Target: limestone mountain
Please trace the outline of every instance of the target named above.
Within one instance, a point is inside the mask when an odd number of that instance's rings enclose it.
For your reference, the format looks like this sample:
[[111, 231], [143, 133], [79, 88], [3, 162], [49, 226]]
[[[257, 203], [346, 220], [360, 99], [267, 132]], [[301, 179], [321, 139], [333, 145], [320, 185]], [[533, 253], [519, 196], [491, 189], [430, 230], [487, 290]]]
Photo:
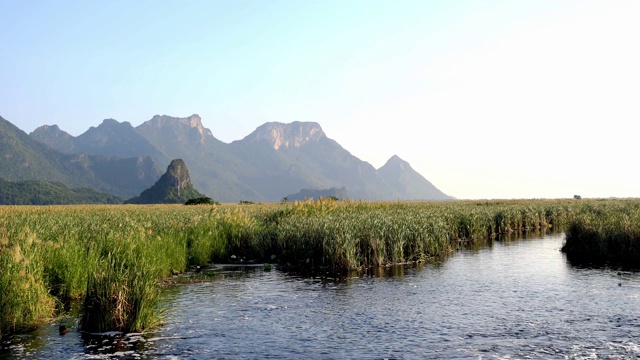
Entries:
[[[453, 198], [447, 195], [438, 189], [430, 182], [412, 168], [410, 164], [394, 154], [378, 171], [383, 180], [396, 192], [397, 199], [435, 200], [452, 200]], [[429, 197], [424, 197], [428, 194]]]
[[[312, 122], [294, 122], [290, 123], [270, 122], [262, 125], [241, 140], [225, 143], [215, 138], [212, 132], [203, 126], [201, 118], [195, 114], [185, 118], [157, 115], [133, 129], [130, 124], [107, 120], [71, 141], [76, 150], [96, 154], [114, 154], [130, 156], [141, 156], [150, 155], [161, 167], [168, 166], [170, 159], [180, 158], [191, 164], [198, 164], [191, 169], [192, 184], [208, 196], [222, 202], [255, 201], [279, 201], [284, 197], [306, 189], [346, 188], [348, 195], [356, 199], [379, 200], [389, 200], [440, 199], [446, 196], [409, 166], [392, 166], [396, 160], [378, 170], [368, 163], [359, 159], [326, 135], [319, 124]], [[50, 144], [69, 145], [64, 132], [51, 130], [52, 126], [32, 132], [33, 137]]]
[[166, 115], [156, 115], [151, 119], [138, 126], [137, 130], [144, 134], [146, 138], [151, 140], [154, 144], [162, 150], [174, 151], [175, 150], [167, 147], [171, 144], [179, 143], [189, 148], [189, 152], [196, 148], [202, 149], [207, 146], [225, 144], [215, 138], [210, 130], [205, 128], [202, 124], [200, 116], [196, 114], [191, 116], [184, 118], [171, 117]]
[[189, 117], [183, 118], [157, 115], [135, 128], [169, 159], [183, 158], [189, 164], [199, 165], [191, 168], [191, 173], [194, 185], [209, 196], [223, 202], [235, 202], [242, 200], [265, 201], [266, 199], [238, 178], [236, 168], [241, 167], [253, 167], [254, 163], [243, 164], [231, 151], [227, 144], [215, 138], [210, 130], [204, 127], [199, 116], [195, 114]]
[[198, 192], [191, 183], [189, 172], [186, 165], [182, 159], [173, 159], [165, 172], [156, 183], [149, 188], [145, 190], [138, 196], [125, 201], [125, 203], [134, 204], [150, 204], [173, 203], [184, 203], [188, 200], [196, 198], [204, 197], [204, 195]]
[[[237, 201], [237, 199], [248, 199], [264, 201], [265, 198], [237, 179], [232, 169], [237, 165], [237, 160], [228, 150], [228, 145], [215, 138], [209, 129], [204, 128], [198, 115], [183, 118], [157, 115], [134, 129], [129, 123], [121, 123], [108, 119], [101, 125], [86, 132], [71, 140], [72, 146], [75, 152], [84, 152], [92, 154], [101, 154], [116, 153], [122, 156], [151, 156], [162, 167], [167, 167], [171, 159], [179, 158], [186, 159], [189, 163], [200, 164], [197, 168], [192, 169], [192, 176], [195, 186], [213, 196], [220, 194], [219, 198], [223, 201]], [[32, 137], [40, 141], [54, 146], [61, 143], [58, 138], [60, 133], [50, 131], [51, 126], [44, 126], [31, 133]], [[129, 147], [128, 144], [137, 144]]]
[[108, 155], [122, 157], [150, 156], [162, 163], [162, 153], [142, 135], [128, 122], [124, 122], [120, 123], [112, 119], [106, 119], [97, 127], [92, 127], [84, 133], [77, 137], [76, 144], [78, 151], [90, 154], [103, 155]]
[[362, 199], [381, 200], [389, 198], [389, 190], [372, 165], [357, 158], [325, 134], [319, 124], [308, 122], [294, 122], [288, 124], [273, 122], [260, 126], [252, 133], [243, 139], [230, 144], [235, 153], [240, 155], [241, 161], [245, 163], [253, 161], [255, 165], [250, 172], [243, 173], [241, 179], [259, 192], [273, 199], [276, 194], [291, 194], [293, 189], [320, 189], [345, 187], [351, 196]]
[[[66, 154], [52, 148], [34, 139], [0, 116], [0, 160], [1, 178], [11, 181], [42, 180], [61, 183], [72, 188], [89, 188], [127, 198], [152, 184], [160, 174], [152, 159], [141, 157], [126, 159], [109, 156], [95, 156], [83, 154]], [[53, 128], [53, 132], [60, 133]]]
[[282, 148], [299, 148], [310, 142], [319, 141], [326, 136], [319, 124], [311, 122], [300, 122], [296, 121], [289, 124], [285, 124], [277, 122], [271, 122], [263, 124], [250, 134], [243, 139], [247, 142], [264, 142], [275, 150]]

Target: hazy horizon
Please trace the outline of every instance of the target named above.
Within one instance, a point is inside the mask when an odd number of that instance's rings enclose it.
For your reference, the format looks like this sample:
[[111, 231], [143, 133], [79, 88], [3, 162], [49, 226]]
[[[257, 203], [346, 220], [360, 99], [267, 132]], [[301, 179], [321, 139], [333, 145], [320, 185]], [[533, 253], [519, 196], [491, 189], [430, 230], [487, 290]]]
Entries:
[[629, 1], [395, 1], [271, 1], [102, 2], [58, 1], [0, 2], [0, 19], [4, 26], [0, 41], [4, 54], [0, 61], [0, 115], [28, 133], [42, 125], [55, 125], [75, 136], [109, 118], [137, 126], [157, 114], [182, 117], [198, 114], [216, 138], [228, 143], [243, 138], [265, 122], [311, 121], [319, 123], [327, 135], [357, 157], [379, 168], [393, 155], [398, 155], [443, 192], [460, 199], [593, 197], [639, 197], [640, 172], [631, 165], [640, 93], [640, 49], [635, 38], [640, 32], [640, 3]]

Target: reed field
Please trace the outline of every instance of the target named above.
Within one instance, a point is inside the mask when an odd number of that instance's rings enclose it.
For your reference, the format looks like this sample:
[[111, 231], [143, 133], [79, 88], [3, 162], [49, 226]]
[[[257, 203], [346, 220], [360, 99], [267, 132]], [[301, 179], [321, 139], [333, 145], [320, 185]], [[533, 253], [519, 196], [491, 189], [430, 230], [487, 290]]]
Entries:
[[602, 243], [615, 239], [604, 251], [615, 249], [626, 254], [639, 254], [636, 238], [640, 232], [640, 201], [624, 200], [550, 200], [430, 202], [355, 202], [326, 200], [278, 204], [201, 205], [197, 206], [168, 205], [22, 206], [0, 206], [0, 335], [28, 330], [64, 311], [66, 303], [74, 299], [82, 303], [80, 327], [85, 332], [142, 331], [161, 323], [163, 310], [158, 308], [163, 280], [186, 271], [192, 266], [235, 260], [277, 263], [281, 269], [324, 271], [341, 271], [422, 261], [445, 255], [464, 247], [483, 246], [506, 235], [535, 231], [561, 231], [565, 229], [580, 241], [587, 241], [585, 233], [604, 234], [589, 243], [589, 251], [603, 247]]
[[606, 206], [596, 207], [583, 212], [576, 216], [566, 229], [566, 240], [562, 250], [573, 260], [604, 263], [606, 262], [636, 267], [640, 267], [640, 202], [614, 202]]

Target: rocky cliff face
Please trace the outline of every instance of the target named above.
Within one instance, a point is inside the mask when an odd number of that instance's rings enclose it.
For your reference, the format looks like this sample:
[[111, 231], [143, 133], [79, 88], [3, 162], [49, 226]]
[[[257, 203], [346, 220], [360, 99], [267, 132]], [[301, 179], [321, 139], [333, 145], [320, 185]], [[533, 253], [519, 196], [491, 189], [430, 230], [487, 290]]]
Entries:
[[309, 142], [317, 141], [326, 136], [319, 124], [312, 122], [294, 122], [287, 124], [276, 122], [268, 122], [257, 128], [254, 132], [247, 136], [244, 140], [250, 140], [264, 142], [268, 143], [273, 149], [277, 150], [281, 148], [299, 148]]
[[191, 185], [191, 181], [188, 170], [183, 160], [177, 159], [171, 162], [164, 176], [171, 189], [175, 190], [178, 195], [186, 189]]
[[172, 117], [165, 115], [156, 115], [151, 119], [137, 127], [138, 130], [147, 135], [158, 137], [159, 134], [171, 136], [178, 141], [203, 144], [208, 140], [215, 139], [211, 131], [203, 126], [199, 115], [195, 114], [189, 117], [183, 118]]

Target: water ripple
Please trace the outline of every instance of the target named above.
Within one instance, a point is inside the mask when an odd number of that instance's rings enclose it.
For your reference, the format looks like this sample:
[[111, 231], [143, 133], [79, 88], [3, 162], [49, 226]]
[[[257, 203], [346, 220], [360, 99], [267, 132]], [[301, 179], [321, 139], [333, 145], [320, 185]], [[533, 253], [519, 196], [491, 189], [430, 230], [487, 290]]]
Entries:
[[44, 327], [33, 334], [5, 342], [0, 353], [0, 358], [55, 358], [62, 353], [66, 358], [87, 359], [150, 359], [252, 358], [269, 359], [297, 358], [338, 359], [422, 359], [426, 358], [469, 359], [622, 359], [640, 357], [640, 295], [640, 277], [637, 272], [571, 265], [559, 250], [563, 238], [556, 236], [543, 239], [510, 242], [477, 251], [462, 251], [441, 264], [376, 271], [376, 277], [365, 275], [336, 279], [295, 276], [276, 271], [264, 272], [261, 267], [220, 268], [219, 275], [211, 282], [177, 286], [167, 291], [167, 303], [170, 309], [167, 323], [154, 333], [99, 337], [88, 340], [75, 331], [60, 338], [54, 326]]

